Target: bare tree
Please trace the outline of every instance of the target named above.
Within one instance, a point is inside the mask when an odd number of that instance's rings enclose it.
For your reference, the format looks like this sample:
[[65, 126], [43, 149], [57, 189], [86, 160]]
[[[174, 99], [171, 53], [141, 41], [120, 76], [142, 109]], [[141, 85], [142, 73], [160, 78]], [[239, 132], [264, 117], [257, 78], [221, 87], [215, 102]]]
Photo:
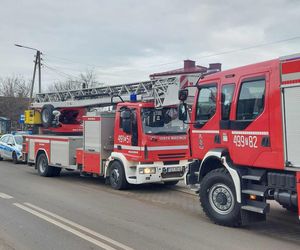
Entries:
[[24, 110], [28, 108], [29, 100], [28, 95], [29, 97], [31, 85], [30, 81], [26, 81], [23, 77], [19, 76], [12, 76], [10, 77], [0, 78], [0, 115], [11, 119], [12, 129], [17, 129], [19, 126], [18, 121], [21, 114], [24, 114]]
[[64, 81], [58, 81], [49, 86], [48, 89], [49, 92], [56, 91], [71, 90], [85, 88], [89, 88], [103, 85], [103, 83], [101, 83], [97, 80], [97, 76], [95, 71], [93, 70], [87, 70], [86, 72], [82, 73], [80, 73], [78, 77], [70, 78]]
[[0, 96], [9, 97], [20, 97], [20, 98], [24, 97], [28, 97], [30, 93], [30, 90], [31, 86], [29, 80], [27, 83], [24, 78], [20, 76], [12, 76], [10, 77], [0, 78]]

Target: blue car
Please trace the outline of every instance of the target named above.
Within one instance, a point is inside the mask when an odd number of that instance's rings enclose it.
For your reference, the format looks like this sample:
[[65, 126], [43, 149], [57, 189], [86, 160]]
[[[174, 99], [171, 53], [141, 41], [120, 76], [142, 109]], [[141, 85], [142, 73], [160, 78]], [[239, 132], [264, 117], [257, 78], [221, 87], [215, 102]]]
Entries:
[[22, 147], [23, 139], [22, 135], [18, 135], [6, 134], [0, 138], [0, 160], [5, 159], [9, 159], [13, 161], [16, 164], [22, 160]]

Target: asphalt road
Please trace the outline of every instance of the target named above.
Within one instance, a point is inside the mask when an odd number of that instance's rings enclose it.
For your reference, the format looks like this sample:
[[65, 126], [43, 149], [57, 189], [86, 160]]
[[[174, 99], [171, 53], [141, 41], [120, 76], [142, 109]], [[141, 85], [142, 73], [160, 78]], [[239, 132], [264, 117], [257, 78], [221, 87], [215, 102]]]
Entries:
[[62, 172], [61, 177], [49, 178], [40, 177], [34, 169], [23, 164], [15, 165], [9, 162], [1, 161], [0, 166], [0, 249], [27, 249], [31, 250], [40, 249], [136, 249], [267, 249], [299, 249], [300, 241], [300, 225], [295, 214], [290, 213], [282, 209], [278, 205], [272, 204], [272, 211], [266, 223], [256, 224], [242, 228], [228, 228], [215, 225], [207, 219], [201, 210], [197, 197], [189, 194], [168, 189], [160, 185], [151, 185], [135, 187], [126, 191], [114, 191], [100, 179], [83, 178], [74, 172]]

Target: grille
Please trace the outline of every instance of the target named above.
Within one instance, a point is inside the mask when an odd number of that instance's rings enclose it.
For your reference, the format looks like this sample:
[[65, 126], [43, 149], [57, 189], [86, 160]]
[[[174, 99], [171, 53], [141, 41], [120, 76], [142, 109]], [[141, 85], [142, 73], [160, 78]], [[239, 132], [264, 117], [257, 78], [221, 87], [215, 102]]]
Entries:
[[170, 159], [178, 159], [185, 158], [186, 154], [184, 153], [176, 153], [174, 154], [158, 154], [158, 158], [161, 160]]
[[184, 174], [184, 172], [180, 171], [182, 172], [177, 172], [163, 173], [161, 174], [162, 178], [169, 178], [182, 177]]
[[178, 165], [180, 161], [166, 161], [162, 163], [165, 165]]

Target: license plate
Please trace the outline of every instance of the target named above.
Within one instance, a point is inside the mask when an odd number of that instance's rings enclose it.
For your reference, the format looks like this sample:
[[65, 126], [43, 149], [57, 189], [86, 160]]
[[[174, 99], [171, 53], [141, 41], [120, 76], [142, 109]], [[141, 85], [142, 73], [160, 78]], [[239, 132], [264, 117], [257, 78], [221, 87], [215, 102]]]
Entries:
[[167, 167], [167, 172], [181, 172], [182, 171], [182, 167], [169, 167], [168, 169]]

